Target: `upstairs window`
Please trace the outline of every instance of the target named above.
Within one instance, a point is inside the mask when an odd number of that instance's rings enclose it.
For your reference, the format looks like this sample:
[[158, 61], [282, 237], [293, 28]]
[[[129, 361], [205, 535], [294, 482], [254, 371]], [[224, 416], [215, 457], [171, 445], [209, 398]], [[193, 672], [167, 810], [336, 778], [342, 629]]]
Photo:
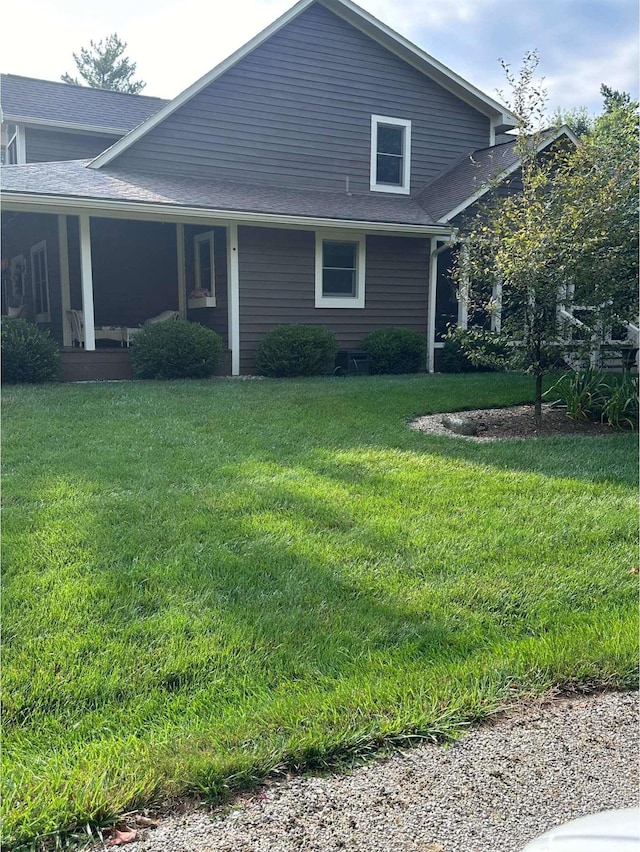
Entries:
[[31, 268], [32, 284], [36, 322], [43, 323], [47, 323], [51, 321], [50, 314], [49, 291], [47, 256], [46, 241], [42, 241], [31, 248]]
[[316, 307], [347, 308], [364, 308], [365, 262], [365, 235], [356, 235], [353, 239], [345, 237], [344, 233], [334, 235], [330, 233], [316, 232]]
[[409, 120], [376, 115], [372, 115], [371, 136], [371, 159], [370, 190], [375, 191], [402, 194], [410, 194], [411, 123]]

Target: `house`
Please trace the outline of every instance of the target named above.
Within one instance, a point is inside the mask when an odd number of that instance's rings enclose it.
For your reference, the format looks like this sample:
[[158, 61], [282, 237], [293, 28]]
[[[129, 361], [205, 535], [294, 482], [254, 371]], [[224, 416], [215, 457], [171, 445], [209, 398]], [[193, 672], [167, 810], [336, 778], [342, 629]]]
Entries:
[[[487, 172], [511, 174], [518, 166], [513, 137], [505, 135], [517, 122], [506, 108], [348, 0], [300, 0], [290, 11], [170, 102], [151, 104], [140, 96], [115, 96], [114, 104], [127, 104], [117, 118], [109, 93], [69, 86], [51, 98], [53, 110], [37, 120], [10, 95], [21, 79], [23, 101], [43, 84], [9, 76], [9, 103], [3, 106], [5, 119], [26, 130], [25, 161], [3, 167], [3, 257], [6, 303], [24, 303], [32, 318], [50, 331], [64, 350], [66, 377], [111, 377], [126, 369], [128, 333], [152, 316], [171, 310], [220, 332], [229, 355], [222, 369], [235, 375], [253, 371], [256, 345], [265, 332], [283, 322], [323, 323], [335, 333], [342, 349], [357, 349], [365, 333], [383, 326], [402, 326], [427, 335], [429, 371], [434, 369], [446, 320], [466, 321], [447, 280], [447, 243], [458, 216], [477, 200]], [[48, 129], [67, 138], [69, 146], [42, 146], [43, 157], [29, 156]], [[83, 312], [83, 348], [74, 348], [73, 310]], [[129, 116], [138, 125], [127, 128], [125, 115], [134, 101], [150, 114]], [[109, 137], [100, 153], [78, 147]], [[80, 115], [91, 116], [90, 126], [78, 127]], [[564, 130], [544, 140], [550, 145]]]
[[0, 89], [2, 103], [1, 158], [3, 164], [19, 164], [95, 157], [164, 106], [166, 101], [159, 98], [127, 94], [8, 74], [1, 74]]

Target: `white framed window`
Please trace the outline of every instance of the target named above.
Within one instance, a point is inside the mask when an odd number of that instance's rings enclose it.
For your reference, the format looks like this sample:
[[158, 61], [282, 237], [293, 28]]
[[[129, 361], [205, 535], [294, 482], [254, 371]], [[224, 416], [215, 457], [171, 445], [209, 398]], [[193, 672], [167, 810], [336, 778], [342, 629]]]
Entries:
[[366, 238], [364, 234], [346, 234], [342, 232], [316, 231], [316, 242], [315, 307], [335, 308], [364, 308], [365, 302]]
[[50, 311], [49, 286], [46, 241], [41, 241], [32, 247], [30, 251], [31, 267], [31, 278], [34, 306], [34, 310], [36, 322], [47, 323], [51, 321]]
[[195, 286], [191, 296], [210, 297], [215, 300], [215, 274], [214, 251], [214, 231], [198, 234], [194, 238], [194, 254]]
[[403, 119], [377, 115], [371, 115], [371, 145], [370, 190], [375, 191], [402, 194], [410, 194], [411, 130], [411, 121]]
[[6, 164], [26, 164], [26, 156], [25, 133], [24, 128], [20, 125], [12, 125], [7, 128], [7, 141], [5, 157]]

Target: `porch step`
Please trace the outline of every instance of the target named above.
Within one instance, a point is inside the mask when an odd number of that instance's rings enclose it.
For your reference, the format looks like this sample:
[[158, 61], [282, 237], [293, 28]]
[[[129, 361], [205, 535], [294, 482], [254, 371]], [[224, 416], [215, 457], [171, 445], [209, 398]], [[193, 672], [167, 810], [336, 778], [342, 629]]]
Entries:
[[130, 354], [126, 348], [106, 349], [87, 351], [81, 349], [61, 351], [62, 381], [68, 382], [81, 381], [94, 381], [123, 380], [132, 378]]

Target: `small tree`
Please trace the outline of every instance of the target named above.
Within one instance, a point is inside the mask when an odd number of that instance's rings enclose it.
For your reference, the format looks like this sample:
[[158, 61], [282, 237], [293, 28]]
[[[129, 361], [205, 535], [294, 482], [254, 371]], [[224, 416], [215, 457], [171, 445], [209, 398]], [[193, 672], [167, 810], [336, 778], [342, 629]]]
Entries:
[[[546, 92], [534, 79], [539, 57], [533, 52], [526, 55], [518, 77], [503, 64], [512, 92], [510, 107], [519, 119], [516, 147], [520, 162], [522, 190], [509, 195], [493, 192], [459, 234], [463, 244], [453, 273], [462, 298], [468, 299], [472, 311], [501, 315], [502, 327], [512, 342], [506, 365], [528, 369], [535, 377], [535, 417], [541, 419], [543, 376], [578, 346], [569, 336], [564, 318], [574, 304], [590, 306], [588, 348], [594, 348], [615, 317], [630, 320], [637, 311], [637, 136], [628, 129], [620, 133], [620, 125], [637, 123], [637, 104], [611, 94], [611, 106], [575, 148], [559, 145], [541, 152]], [[483, 362], [482, 350], [471, 354], [478, 364]], [[611, 121], [617, 129], [610, 131]]]
[[[87, 85], [94, 88], [111, 90], [124, 93], [137, 94], [146, 86], [145, 82], [131, 80], [136, 70], [136, 64], [123, 55], [127, 45], [121, 41], [117, 34], [113, 33], [103, 40], [97, 42], [91, 41], [89, 49], [82, 47], [79, 55], [74, 53], [73, 57], [78, 72]], [[61, 76], [61, 81], [75, 85], [83, 85], [78, 79], [71, 77], [67, 72]]]

